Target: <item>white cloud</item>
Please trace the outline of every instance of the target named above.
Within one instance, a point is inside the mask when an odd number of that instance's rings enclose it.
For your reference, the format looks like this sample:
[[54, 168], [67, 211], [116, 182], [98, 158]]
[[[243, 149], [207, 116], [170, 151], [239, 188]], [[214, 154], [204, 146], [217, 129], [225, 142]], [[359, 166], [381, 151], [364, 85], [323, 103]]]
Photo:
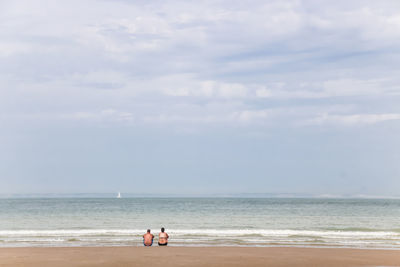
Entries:
[[255, 122], [262, 122], [266, 120], [269, 116], [269, 110], [242, 110], [244, 111], [237, 112], [233, 114], [234, 118], [239, 121], [242, 122], [248, 123]]
[[256, 96], [262, 98], [271, 97], [271, 91], [265, 88], [260, 88], [262, 89], [257, 89], [256, 92]]
[[240, 84], [224, 83], [220, 83], [216, 85], [216, 90], [218, 91], [218, 95], [222, 97], [228, 98], [241, 97], [245, 97], [247, 94], [247, 90], [244, 86]]
[[228, 83], [208, 80], [204, 81], [199, 81], [195, 79], [190, 75], [183, 75], [181, 76], [168, 76], [158, 80], [157, 85], [162, 93], [169, 96], [184, 96], [216, 98], [245, 98], [248, 94], [248, 90], [243, 84], [235, 83]]
[[[378, 116], [399, 112], [395, 98], [400, 94], [397, 48], [400, 43], [399, 1], [378, 2], [374, 1], [329, 1], [322, 5], [307, 1], [290, 0], [285, 2], [267, 1], [253, 1], [249, 4], [223, 1], [187, 2], [133, 2], [129, 1], [47, 2], [14, 1], [2, 4], [2, 29], [0, 36], [0, 111], [8, 117], [18, 114], [46, 114], [50, 117], [56, 114], [65, 114], [66, 118], [97, 121], [125, 121], [185, 124], [242, 123], [250, 128], [266, 121], [289, 125], [306, 120], [316, 114], [332, 114], [325, 121], [323, 115], [314, 119], [313, 124], [330, 121], [364, 123], [392, 120], [390, 116]], [[355, 115], [345, 115], [329, 107], [334, 105], [351, 105], [353, 109], [344, 111]], [[113, 106], [113, 111], [105, 109]]]
[[61, 114], [54, 114], [54, 119], [81, 120], [85, 120], [103, 122], [131, 122], [135, 119], [134, 118], [133, 114], [129, 112], [119, 111], [112, 109], [105, 109], [98, 112], [85, 111], [69, 113]]
[[331, 96], [341, 96], [367, 95], [383, 93], [385, 92], [385, 88], [380, 87], [380, 83], [383, 81], [375, 80], [365, 80], [343, 79], [336, 80], [331, 80], [323, 82], [323, 90], [322, 94], [328, 97]]
[[304, 124], [309, 125], [321, 125], [325, 124], [342, 125], [347, 125], [352, 126], [350, 125], [369, 124], [375, 124], [380, 122], [396, 120], [400, 120], [400, 113], [388, 113], [386, 114], [362, 114], [340, 115], [335, 115], [323, 114], [313, 119], [305, 121]]
[[30, 45], [28, 44], [23, 43], [19, 42], [2, 42], [0, 39], [0, 57], [5, 57], [20, 54], [27, 53], [31, 51], [32, 49]]
[[351, 96], [378, 96], [400, 94], [400, 88], [393, 80], [383, 79], [366, 79], [362, 80], [358, 79], [340, 79], [329, 80], [318, 82], [304, 82], [297, 85], [290, 84], [278, 87], [269, 86], [274, 89], [269, 91], [271, 97], [282, 98], [300, 98], [298, 99], [307, 98], [312, 99], [325, 98]]

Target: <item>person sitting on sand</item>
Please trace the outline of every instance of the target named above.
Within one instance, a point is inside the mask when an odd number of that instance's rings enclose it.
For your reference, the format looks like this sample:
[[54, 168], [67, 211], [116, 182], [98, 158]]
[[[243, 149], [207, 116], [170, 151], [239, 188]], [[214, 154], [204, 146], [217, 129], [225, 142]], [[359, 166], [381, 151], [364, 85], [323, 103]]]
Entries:
[[154, 237], [154, 235], [149, 232], [152, 230], [148, 229], [146, 234], [143, 235], [143, 242], [144, 246], [152, 246]]
[[166, 232], [165, 234], [165, 228], [163, 227], [162, 226], [161, 231], [159, 234], [159, 238], [158, 245], [161, 246], [167, 246], [168, 244], [168, 240], [169, 236]]

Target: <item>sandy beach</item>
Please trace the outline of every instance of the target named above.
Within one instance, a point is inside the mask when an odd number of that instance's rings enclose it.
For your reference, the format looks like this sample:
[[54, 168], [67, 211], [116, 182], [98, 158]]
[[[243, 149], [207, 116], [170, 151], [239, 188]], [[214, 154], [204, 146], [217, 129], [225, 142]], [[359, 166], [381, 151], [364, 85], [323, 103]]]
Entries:
[[330, 248], [271, 248], [227, 247], [153, 247], [149, 248], [141, 247], [72, 247], [56, 248], [0, 248], [0, 266], [128, 266], [208, 266], [300, 266], [304, 267], [317, 266], [325, 267], [354, 266], [400, 266], [400, 250], [373, 250]]

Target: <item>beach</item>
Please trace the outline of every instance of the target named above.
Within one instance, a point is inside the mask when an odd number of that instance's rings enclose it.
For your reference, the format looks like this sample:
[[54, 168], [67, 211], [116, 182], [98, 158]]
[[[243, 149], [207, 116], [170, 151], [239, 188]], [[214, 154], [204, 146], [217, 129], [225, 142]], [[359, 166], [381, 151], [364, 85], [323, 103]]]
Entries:
[[400, 250], [377, 250], [333, 248], [293, 248], [275, 247], [267, 248], [245, 247], [152, 247], [69, 247], [34, 248], [0, 248], [0, 266], [42, 266], [147, 266], [202, 266], [206, 267], [217, 266], [294, 266], [304, 267], [319, 266], [323, 267], [358, 266], [400, 266]]
[[[275, 199], [193, 198], [169, 198], [165, 199], [153, 198], [136, 198], [114, 199], [107, 198], [87, 199], [4, 199], [0, 201], [0, 266], [179, 266], [324, 266], [400, 266], [400, 231], [398, 224], [400, 200], [295, 199]], [[170, 238], [170, 247], [161, 247], [155, 246], [148, 248], [142, 246], [142, 236], [149, 226], [156, 237], [154, 241], [157, 245], [159, 226], [165, 226]]]
[[[57, 199], [0, 199], [0, 266], [195, 266], [335, 266], [400, 266], [400, 231], [398, 224], [400, 200], [328, 199], [281, 199], [189, 198], [130, 198], [118, 199], [112, 198], [80, 199], [55, 198]], [[149, 227], [155, 236], [154, 244], [157, 244], [160, 227], [165, 227], [170, 237], [168, 248], [155, 246], [148, 248], [142, 246], [142, 236]]]

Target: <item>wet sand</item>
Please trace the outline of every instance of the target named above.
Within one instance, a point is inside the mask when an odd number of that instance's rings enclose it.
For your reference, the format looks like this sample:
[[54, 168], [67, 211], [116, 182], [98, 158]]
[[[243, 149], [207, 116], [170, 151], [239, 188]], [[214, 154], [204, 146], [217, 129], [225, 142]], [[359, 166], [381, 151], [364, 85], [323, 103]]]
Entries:
[[372, 250], [329, 248], [271, 248], [227, 247], [149, 247], [82, 247], [52, 248], [0, 248], [0, 266], [102, 266], [161, 266], [165, 267], [174, 266], [258, 266], [293, 266], [310, 267], [319, 266], [323, 267], [356, 266], [400, 266], [400, 250]]

